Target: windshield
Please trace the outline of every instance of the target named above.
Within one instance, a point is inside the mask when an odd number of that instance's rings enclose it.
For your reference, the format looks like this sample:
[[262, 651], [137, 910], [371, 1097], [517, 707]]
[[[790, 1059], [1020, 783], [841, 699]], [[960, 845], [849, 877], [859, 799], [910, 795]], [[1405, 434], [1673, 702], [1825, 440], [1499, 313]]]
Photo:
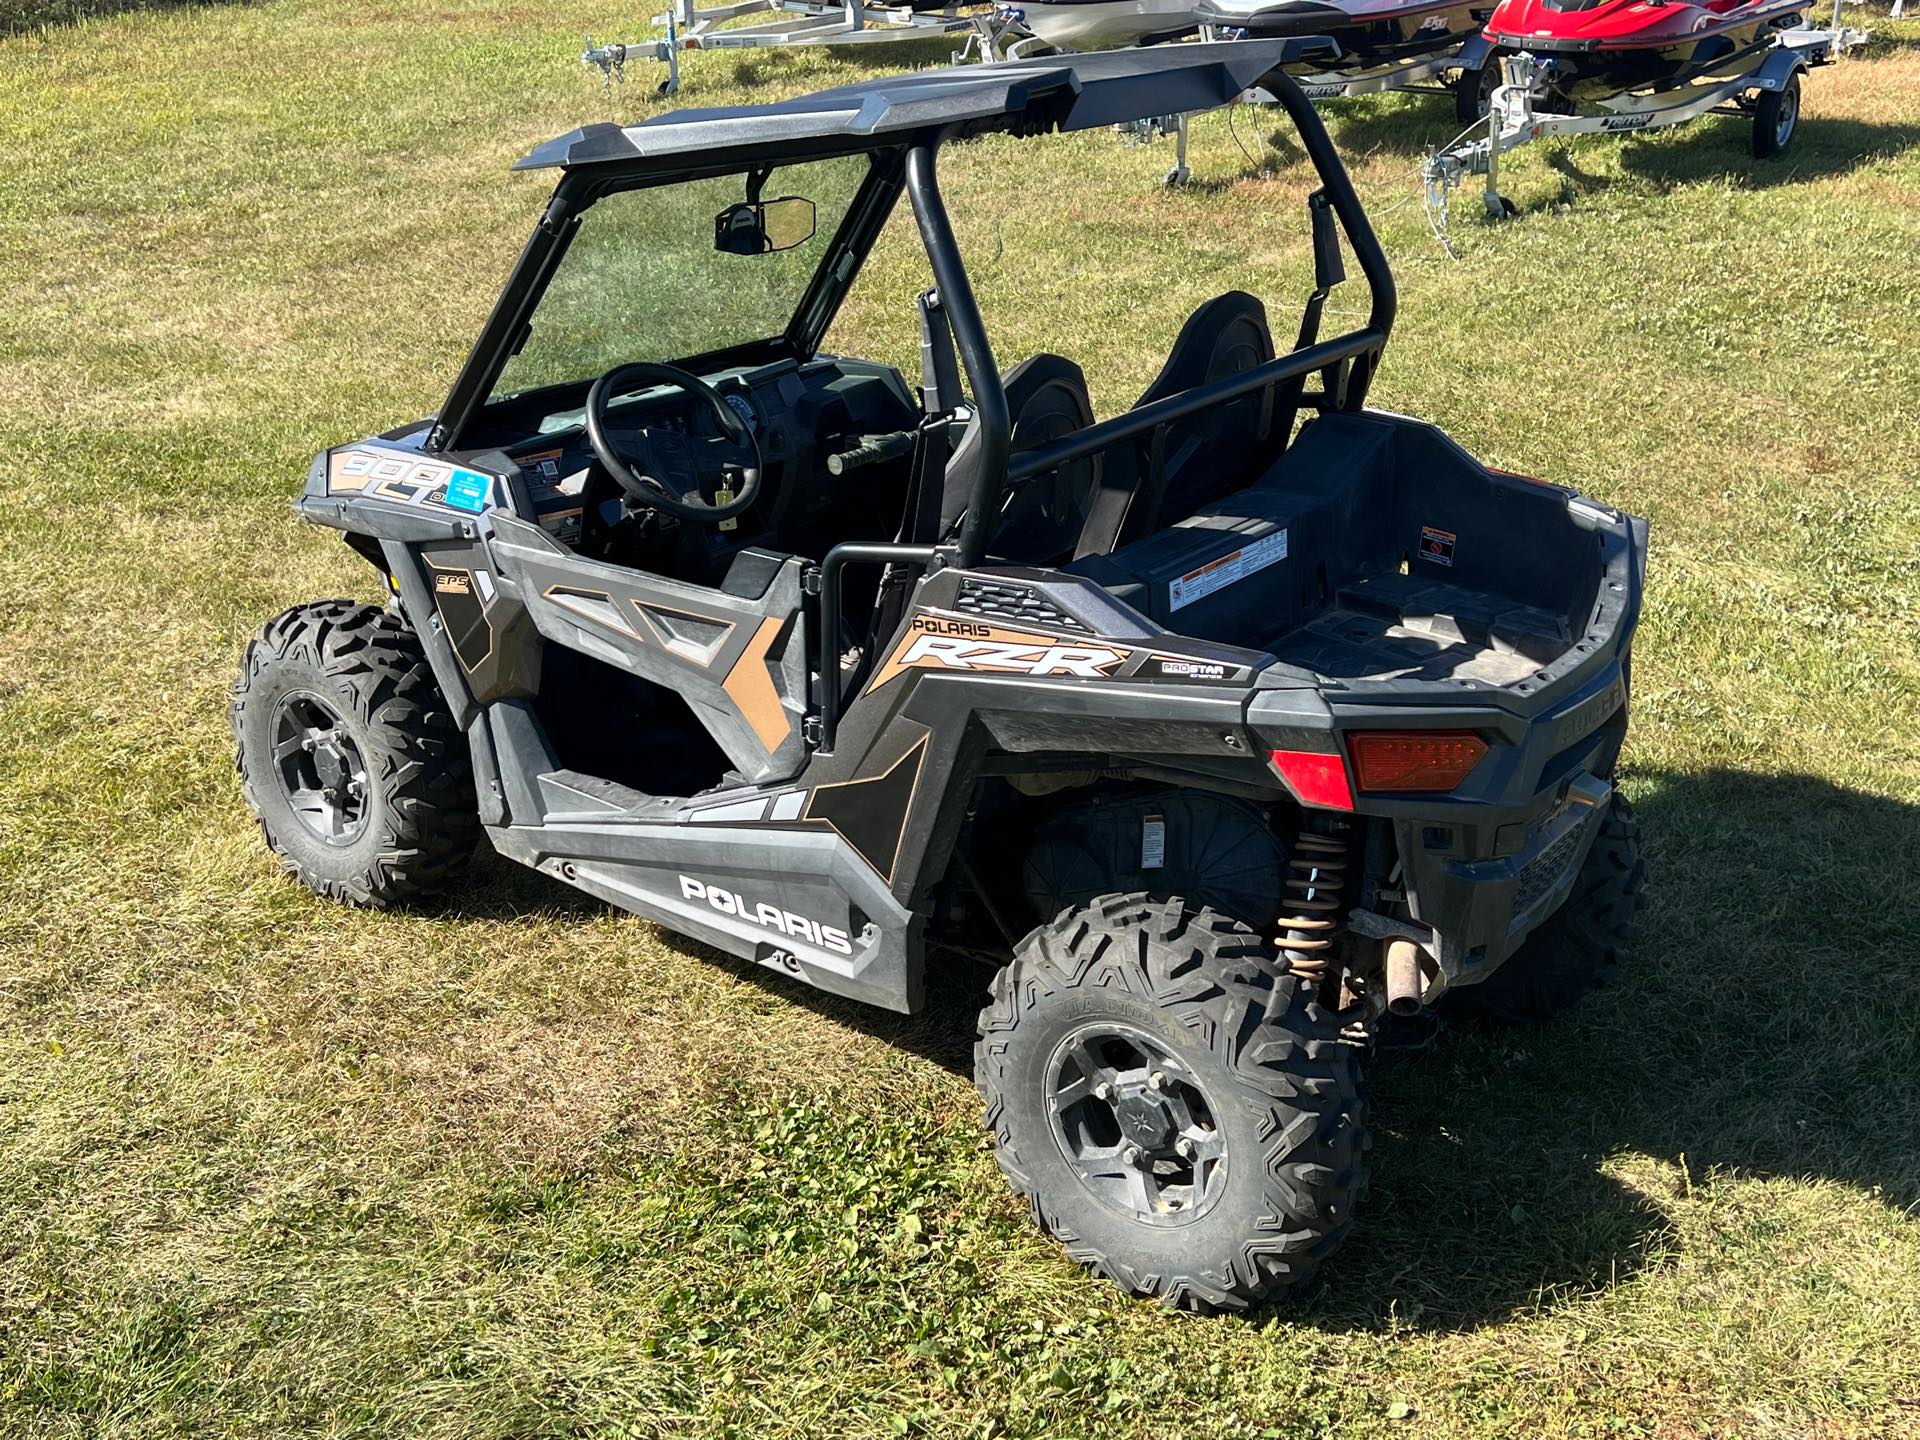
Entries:
[[616, 364], [635, 361], [673, 361], [782, 335], [869, 167], [864, 155], [801, 163], [774, 170], [759, 188], [761, 198], [803, 197], [814, 206], [814, 232], [795, 246], [766, 253], [730, 253], [716, 249], [716, 215], [744, 201], [747, 178], [739, 174], [608, 195], [588, 210], [531, 318], [531, 333], [501, 371], [490, 398], [600, 374]]

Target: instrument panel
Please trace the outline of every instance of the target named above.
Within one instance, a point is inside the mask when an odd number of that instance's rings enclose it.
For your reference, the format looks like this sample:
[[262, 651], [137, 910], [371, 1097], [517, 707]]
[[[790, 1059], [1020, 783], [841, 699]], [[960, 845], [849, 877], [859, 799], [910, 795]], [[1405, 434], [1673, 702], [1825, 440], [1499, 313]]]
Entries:
[[[831, 476], [826, 459], [864, 436], [913, 427], [919, 411], [902, 376], [890, 367], [858, 360], [820, 359], [803, 365], [788, 362], [705, 375], [754, 437], [762, 459], [762, 497], [753, 508], [725, 532], [713, 526], [680, 527], [705, 531], [698, 544], [719, 556], [756, 543], [803, 554], [839, 538], [890, 538], [900, 516], [894, 498], [876, 496], [891, 484], [877, 466], [851, 481]], [[614, 489], [599, 468], [586, 435], [584, 405], [530, 415], [530, 434], [501, 446], [526, 478], [541, 525], [561, 543], [577, 547], [591, 527], [593, 507], [609, 504]], [[704, 441], [721, 439], [722, 426], [707, 406], [670, 387], [659, 387], [619, 399], [609, 409], [614, 440], [639, 457], [651, 448], [664, 464], [684, 459]], [[905, 466], [899, 466], [892, 478], [904, 484]]]

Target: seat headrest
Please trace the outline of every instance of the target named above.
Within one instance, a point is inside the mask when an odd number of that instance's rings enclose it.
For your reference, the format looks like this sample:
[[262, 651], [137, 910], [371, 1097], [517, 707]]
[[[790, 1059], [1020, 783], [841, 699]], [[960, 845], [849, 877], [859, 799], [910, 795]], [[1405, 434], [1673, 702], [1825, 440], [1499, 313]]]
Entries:
[[1135, 404], [1144, 405], [1271, 360], [1276, 356], [1263, 302], [1253, 295], [1231, 290], [1200, 305], [1185, 322], [1159, 375]]
[[[1010, 454], [1015, 454], [1075, 429], [1091, 426], [1094, 418], [1083, 371], [1076, 363], [1060, 355], [1042, 352], [1008, 369], [1002, 381], [1012, 428]], [[962, 517], [969, 501], [974, 468], [968, 461], [979, 444], [978, 422], [970, 427], [957, 447], [947, 472], [957, 483], [948, 485], [943, 496], [941, 533], [950, 535]]]

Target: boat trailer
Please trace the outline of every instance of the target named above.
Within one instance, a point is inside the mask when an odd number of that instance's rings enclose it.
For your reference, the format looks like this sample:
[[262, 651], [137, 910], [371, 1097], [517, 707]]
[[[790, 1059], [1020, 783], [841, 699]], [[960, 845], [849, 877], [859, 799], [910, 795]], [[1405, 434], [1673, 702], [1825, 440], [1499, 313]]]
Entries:
[[[1451, 84], [1450, 76], [1461, 68], [1460, 46], [1392, 63], [1353, 70], [1339, 68], [1340, 52], [1337, 43], [1324, 37], [1313, 37], [1317, 42], [1314, 48], [1333, 62], [1327, 69], [1292, 76], [1306, 98], [1316, 102], [1396, 91], [1419, 90], [1445, 92]], [[1176, 162], [1163, 176], [1163, 183], [1172, 186], [1182, 185], [1191, 177], [1187, 161], [1190, 114], [1178, 114], [1116, 127], [1129, 142], [1147, 144], [1167, 133], [1175, 136]], [[1236, 103], [1266, 107], [1276, 106], [1281, 102], [1265, 87], [1255, 86], [1240, 94]], [[1246, 32], [1224, 27], [1201, 27], [1200, 41], [1243, 39]]]
[[1739, 57], [1745, 68], [1731, 74], [1706, 74], [1669, 87], [1624, 93], [1596, 101], [1591, 113], [1566, 114], [1539, 108], [1551, 60], [1524, 51], [1500, 57], [1501, 81], [1492, 92], [1486, 121], [1426, 161], [1422, 178], [1426, 205], [1436, 236], [1446, 245], [1452, 193], [1470, 176], [1485, 176], [1482, 199], [1488, 220], [1500, 220], [1516, 214], [1516, 207], [1499, 189], [1500, 159], [1506, 153], [1545, 137], [1636, 132], [1678, 125], [1710, 113], [1747, 115], [1754, 121], [1754, 154], [1762, 159], [1784, 149], [1798, 123], [1801, 76], [1813, 67], [1827, 63], [1864, 39], [1862, 32], [1837, 25], [1830, 28], [1784, 30], [1762, 54]]
[[[597, 44], [589, 37], [580, 59], [600, 70], [609, 88], [625, 78], [625, 65], [638, 59], [666, 64], [667, 76], [656, 88], [661, 96], [676, 94], [680, 83], [680, 56], [687, 51], [812, 46], [842, 47], [952, 37], [963, 39], [955, 61], [978, 55], [994, 59], [1000, 53], [999, 23], [992, 13], [961, 14], [962, 3], [950, 3], [939, 9], [917, 9], [912, 5], [873, 5], [861, 0], [743, 0], [695, 9], [695, 0], [670, 0], [670, 10], [651, 18], [650, 25], [666, 33], [642, 42]], [[757, 13], [777, 17], [734, 27], [730, 22]]]

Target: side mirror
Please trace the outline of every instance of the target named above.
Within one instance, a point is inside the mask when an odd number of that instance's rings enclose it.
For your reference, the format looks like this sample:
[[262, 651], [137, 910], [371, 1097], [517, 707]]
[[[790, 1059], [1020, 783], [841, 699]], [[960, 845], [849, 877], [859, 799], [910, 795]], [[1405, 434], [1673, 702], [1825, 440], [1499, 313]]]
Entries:
[[715, 249], [722, 253], [737, 255], [759, 255], [792, 249], [812, 238], [816, 229], [816, 210], [813, 202], [803, 197], [789, 196], [766, 201], [750, 201], [731, 205], [715, 216]]

